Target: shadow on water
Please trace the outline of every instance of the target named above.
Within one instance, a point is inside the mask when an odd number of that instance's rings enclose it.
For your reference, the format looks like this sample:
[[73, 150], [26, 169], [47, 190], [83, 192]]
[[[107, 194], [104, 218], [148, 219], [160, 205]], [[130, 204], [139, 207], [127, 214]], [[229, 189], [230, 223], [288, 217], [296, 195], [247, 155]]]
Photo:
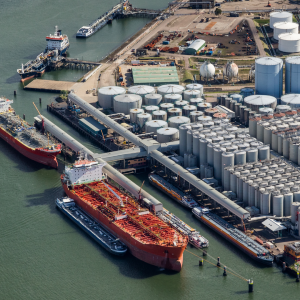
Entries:
[[177, 274], [177, 272], [166, 270], [162, 270], [155, 266], [150, 265], [144, 262], [139, 260], [133, 256], [129, 252], [123, 257], [119, 257], [112, 254], [108, 252], [104, 249], [95, 241], [90, 237], [67, 217], [63, 214], [56, 208], [55, 199], [58, 197], [66, 196], [62, 188], [60, 192], [57, 188], [50, 188], [52, 189], [47, 189], [42, 193], [32, 194], [27, 196], [27, 207], [36, 206], [40, 206], [47, 205], [49, 208], [51, 214], [56, 214], [71, 226], [74, 231], [69, 232], [79, 234], [90, 243], [100, 251], [103, 256], [118, 267], [121, 274], [128, 277], [138, 279], [143, 279], [151, 277], [158, 275], [162, 273], [168, 275], [173, 275]]
[[[8, 78], [7, 78], [5, 82], [8, 84], [12, 84], [20, 82], [20, 75], [16, 72], [15, 74]], [[21, 82], [20, 84], [20, 88], [23, 88], [23, 84]]]

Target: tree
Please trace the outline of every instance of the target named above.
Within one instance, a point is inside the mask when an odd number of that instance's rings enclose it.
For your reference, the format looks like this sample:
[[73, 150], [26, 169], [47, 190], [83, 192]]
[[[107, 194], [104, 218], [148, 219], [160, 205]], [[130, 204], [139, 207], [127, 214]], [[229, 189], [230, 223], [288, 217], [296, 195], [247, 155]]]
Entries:
[[222, 10], [220, 8], [216, 8], [215, 11], [215, 15], [221, 15], [222, 14]]

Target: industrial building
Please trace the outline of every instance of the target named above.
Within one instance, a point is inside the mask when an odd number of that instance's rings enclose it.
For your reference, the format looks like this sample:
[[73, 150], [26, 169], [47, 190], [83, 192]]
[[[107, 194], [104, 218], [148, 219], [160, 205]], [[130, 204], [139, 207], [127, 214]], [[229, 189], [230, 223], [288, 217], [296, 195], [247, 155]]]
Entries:
[[[215, 0], [190, 0], [190, 6], [193, 8], [200, 9], [204, 9], [213, 8], [215, 5]], [[208, 3], [209, 1], [210, 3], [210, 4]], [[204, 2], [206, 3], [203, 3]]]
[[132, 72], [134, 85], [146, 85], [157, 86], [165, 84], [178, 84], [179, 82], [178, 74], [175, 66], [170, 66], [168, 67], [154, 67], [136, 68], [132, 68]]
[[193, 41], [185, 51], [185, 54], [190, 55], [196, 55], [198, 51], [199, 51], [203, 48], [204, 48], [206, 44], [204, 40], [200, 39], [196, 39], [198, 40]]
[[107, 133], [107, 128], [103, 125], [101, 124], [92, 117], [86, 117], [88, 118], [80, 119], [79, 121], [79, 125], [86, 130], [91, 134], [95, 136], [98, 135], [106, 135]]

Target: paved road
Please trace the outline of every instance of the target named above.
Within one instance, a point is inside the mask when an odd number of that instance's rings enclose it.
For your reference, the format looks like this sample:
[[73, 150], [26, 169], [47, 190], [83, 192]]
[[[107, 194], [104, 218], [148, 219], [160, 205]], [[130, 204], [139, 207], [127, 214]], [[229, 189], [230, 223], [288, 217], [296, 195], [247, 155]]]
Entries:
[[253, 34], [254, 39], [259, 52], [260, 56], [263, 57], [267, 56], [265, 51], [261, 40], [256, 28], [254, 23], [252, 19], [248, 18], [245, 19], [247, 20], [251, 30]]

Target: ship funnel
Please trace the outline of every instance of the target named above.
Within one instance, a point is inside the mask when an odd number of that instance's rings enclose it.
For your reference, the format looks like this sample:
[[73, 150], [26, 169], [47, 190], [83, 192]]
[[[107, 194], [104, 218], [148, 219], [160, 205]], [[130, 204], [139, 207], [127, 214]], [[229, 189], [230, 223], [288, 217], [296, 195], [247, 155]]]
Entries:
[[22, 63], [22, 73], [24, 73], [24, 65]]

